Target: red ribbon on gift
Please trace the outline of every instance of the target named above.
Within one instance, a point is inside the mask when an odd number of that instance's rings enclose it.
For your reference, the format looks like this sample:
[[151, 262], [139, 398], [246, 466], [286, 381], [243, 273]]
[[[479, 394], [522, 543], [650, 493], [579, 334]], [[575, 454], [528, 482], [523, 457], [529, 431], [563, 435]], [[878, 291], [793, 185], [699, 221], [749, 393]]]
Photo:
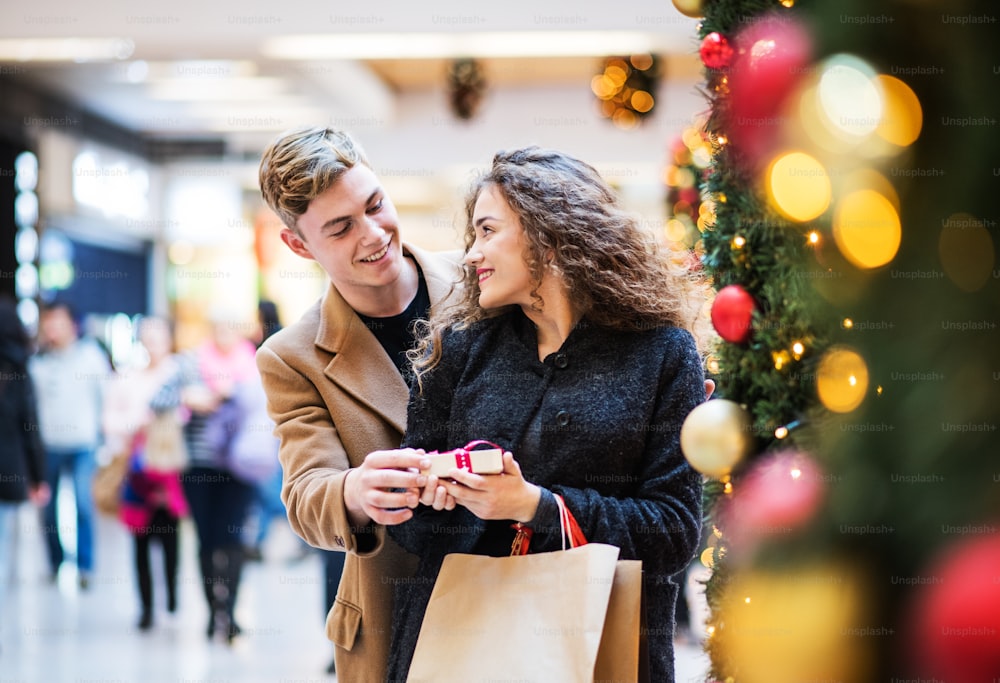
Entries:
[[456, 468], [463, 469], [468, 471], [472, 471], [471, 456], [470, 452], [464, 449], [458, 449], [454, 452]]
[[487, 445], [495, 449], [504, 450], [495, 443], [485, 440], [476, 440], [468, 442], [464, 447], [457, 448], [451, 451], [440, 452], [432, 450], [431, 454], [446, 455], [454, 455], [456, 468], [472, 472], [471, 452], [476, 446]]

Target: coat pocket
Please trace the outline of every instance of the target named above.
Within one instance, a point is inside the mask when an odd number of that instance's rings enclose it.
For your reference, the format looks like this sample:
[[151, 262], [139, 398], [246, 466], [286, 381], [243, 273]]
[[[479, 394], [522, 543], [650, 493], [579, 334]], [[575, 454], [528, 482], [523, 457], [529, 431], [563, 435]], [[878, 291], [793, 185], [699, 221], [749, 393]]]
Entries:
[[340, 647], [348, 651], [352, 650], [360, 628], [362, 617], [362, 610], [357, 606], [342, 600], [338, 596], [328, 616], [326, 626], [328, 639]]

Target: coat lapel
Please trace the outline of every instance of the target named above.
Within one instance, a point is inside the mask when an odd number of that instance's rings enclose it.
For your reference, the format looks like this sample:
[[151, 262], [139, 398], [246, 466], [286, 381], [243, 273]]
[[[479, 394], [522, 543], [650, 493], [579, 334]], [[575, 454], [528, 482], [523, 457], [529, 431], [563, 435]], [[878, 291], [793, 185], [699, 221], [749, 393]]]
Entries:
[[331, 284], [324, 298], [316, 340], [316, 346], [334, 354], [323, 373], [334, 383], [360, 403], [389, 422], [402, 434], [405, 430], [406, 408], [408, 389], [398, 371], [375, 337]]
[[[342, 297], [332, 283], [323, 298], [315, 345], [334, 355], [323, 373], [344, 391], [397, 428], [401, 434], [405, 432], [407, 399], [409, 390], [394, 364], [376, 338]], [[434, 307], [450, 294], [459, 272], [455, 266], [456, 257], [444, 258], [404, 244], [404, 253], [412, 254], [423, 270], [431, 302]]]

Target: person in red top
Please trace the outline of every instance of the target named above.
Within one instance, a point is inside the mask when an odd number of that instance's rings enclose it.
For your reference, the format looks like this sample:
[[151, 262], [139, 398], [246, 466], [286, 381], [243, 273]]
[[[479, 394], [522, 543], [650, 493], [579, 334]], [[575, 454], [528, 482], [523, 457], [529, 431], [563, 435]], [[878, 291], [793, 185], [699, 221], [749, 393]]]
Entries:
[[175, 420], [176, 438], [173, 442], [176, 452], [158, 460], [147, 446], [150, 425], [157, 415], [162, 419], [173, 420], [180, 408], [181, 368], [172, 352], [172, 335], [168, 321], [158, 318], [145, 318], [139, 323], [138, 340], [149, 361], [137, 369], [119, 372], [109, 388], [103, 424], [111, 447], [117, 452], [129, 452], [129, 464], [119, 512], [120, 519], [133, 535], [135, 570], [139, 590], [141, 614], [138, 624], [139, 630], [147, 630], [153, 626], [153, 584], [150, 566], [150, 545], [153, 540], [160, 542], [163, 552], [168, 612], [174, 612], [177, 606], [178, 520], [189, 512], [180, 481], [180, 473], [186, 459], [181, 423]]

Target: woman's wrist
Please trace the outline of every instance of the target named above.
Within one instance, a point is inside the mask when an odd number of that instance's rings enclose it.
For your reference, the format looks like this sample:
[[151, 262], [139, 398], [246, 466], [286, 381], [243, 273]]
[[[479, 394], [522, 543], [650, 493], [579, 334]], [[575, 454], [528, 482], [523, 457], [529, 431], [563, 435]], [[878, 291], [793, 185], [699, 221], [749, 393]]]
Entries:
[[541, 497], [541, 487], [527, 482], [525, 501], [520, 514], [514, 520], [523, 523], [527, 523], [533, 520], [536, 514]]

